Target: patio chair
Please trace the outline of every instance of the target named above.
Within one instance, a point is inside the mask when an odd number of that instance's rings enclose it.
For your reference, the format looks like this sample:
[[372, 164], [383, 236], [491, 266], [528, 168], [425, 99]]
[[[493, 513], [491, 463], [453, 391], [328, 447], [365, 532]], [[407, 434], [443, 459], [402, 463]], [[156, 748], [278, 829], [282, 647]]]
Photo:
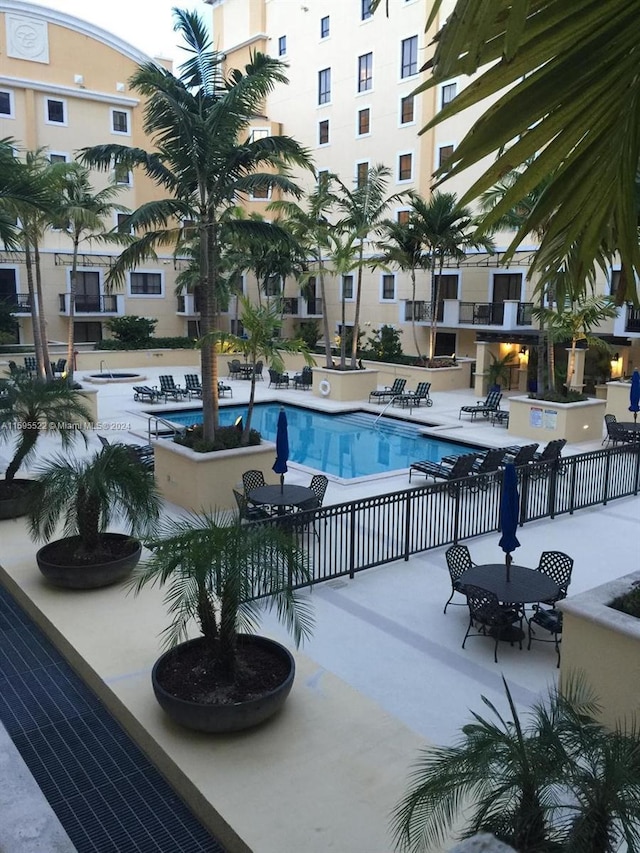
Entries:
[[30, 375], [37, 373], [37, 360], [35, 356], [25, 356], [24, 361], [24, 370]]
[[323, 504], [324, 499], [328, 484], [328, 478], [322, 474], [317, 474], [312, 477], [309, 487], [314, 493], [314, 497], [300, 504], [298, 509], [302, 511], [320, 508]]
[[461, 407], [459, 414], [459, 420], [463, 412], [471, 415], [471, 420], [475, 420], [477, 414], [481, 414], [485, 417], [489, 417], [490, 414], [498, 411], [500, 402], [502, 397], [502, 393], [497, 391], [490, 391], [484, 401], [478, 400], [476, 404]]
[[539, 453], [535, 453], [534, 458], [534, 462], [550, 462], [559, 460], [561, 456], [561, 451], [567, 442], [566, 438], [550, 440], [543, 450]]
[[424, 381], [417, 383], [415, 391], [408, 391], [394, 397], [392, 401], [394, 406], [400, 406], [404, 407], [411, 406], [419, 406], [424, 402], [427, 407], [433, 406], [433, 402], [430, 398], [429, 394], [431, 383]]
[[202, 398], [202, 387], [199, 376], [196, 374], [185, 374], [185, 388], [190, 397]]
[[466, 605], [466, 602], [452, 602], [453, 597], [456, 592], [466, 595], [465, 589], [464, 585], [460, 582], [460, 578], [467, 569], [476, 565], [471, 559], [469, 550], [466, 545], [453, 545], [446, 550], [445, 555], [451, 582], [451, 594], [444, 607], [444, 615], [450, 603], [457, 605]]
[[[523, 617], [522, 612], [511, 607], [502, 605], [495, 594], [476, 586], [468, 584], [465, 588], [469, 610], [469, 624], [461, 647], [465, 648], [466, 639], [471, 636], [490, 636], [495, 639], [494, 650], [494, 663], [498, 662], [497, 654], [498, 642], [502, 639], [508, 639], [508, 631], [518, 624], [518, 639], [520, 651], [522, 647], [522, 623]], [[479, 628], [476, 634], [471, 633], [473, 628]], [[515, 636], [509, 641], [513, 647]]]
[[176, 401], [182, 400], [184, 396], [188, 396], [188, 392], [175, 384], [173, 376], [169, 375], [159, 375], [160, 388], [160, 392], [164, 397], [166, 402], [169, 397], [173, 398]]
[[301, 373], [295, 374], [293, 379], [294, 389], [300, 388], [303, 390], [307, 390], [311, 388], [312, 384], [312, 371], [311, 367], [306, 366], [302, 368]]
[[[122, 442], [117, 442], [127, 448], [134, 457], [138, 461], [146, 467], [153, 470], [154, 466], [154, 450], [153, 446], [149, 444], [143, 445], [139, 445]], [[106, 437], [98, 434], [98, 439], [103, 447], [109, 447], [111, 444]]]
[[266, 485], [265, 479], [262, 471], [254, 469], [250, 469], [242, 474], [242, 479], [245, 497], [248, 497], [251, 491], [262, 486]]
[[263, 361], [259, 361], [255, 364], [253, 373], [256, 381], [263, 381], [263, 374], [262, 374], [264, 363], [263, 365]]
[[225, 385], [222, 381], [218, 381], [218, 397], [224, 397], [228, 393], [231, 398], [233, 397], [233, 390], [231, 386]]
[[51, 362], [52, 372], [54, 376], [59, 375], [61, 376], [64, 372], [66, 367], [67, 361], [65, 358], [60, 358], [55, 362]]
[[605, 414], [604, 419], [607, 433], [602, 443], [607, 445], [610, 443], [615, 446], [619, 443], [629, 443], [636, 440], [636, 436], [627, 432], [617, 421], [616, 415], [611, 414]]
[[[555, 609], [549, 610], [539, 608], [528, 621], [528, 650], [530, 650], [532, 641], [547, 642], [554, 642], [557, 655], [557, 668], [560, 667], [561, 658], [560, 647], [563, 622], [563, 613]], [[542, 629], [552, 635], [550, 639], [536, 636], [532, 624]]]
[[163, 395], [161, 393], [157, 388], [153, 388], [149, 386], [133, 386], [134, 396], [134, 400], [139, 401], [147, 401], [153, 403], [157, 403]]
[[494, 448], [489, 450], [480, 457], [476, 457], [470, 472], [474, 475], [469, 484], [471, 490], [476, 491], [479, 489], [486, 490], [493, 479], [493, 475], [499, 470], [504, 460], [505, 452], [503, 448]]
[[239, 517], [240, 521], [261, 521], [269, 518], [269, 515], [263, 508], [251, 505], [243, 494], [235, 489], [232, 489], [235, 500], [238, 507]]
[[411, 464], [409, 473], [410, 481], [414, 470], [434, 479], [453, 480], [469, 477], [477, 454], [465, 454], [457, 457], [453, 465], [437, 463], [428, 460]]
[[396, 378], [391, 386], [386, 386], [381, 390], [374, 390], [369, 393], [369, 402], [375, 401], [379, 403], [384, 402], [389, 402], [399, 395], [403, 393], [406, 383], [406, 379]]
[[552, 599], [546, 600], [542, 603], [552, 605], [560, 600], [566, 598], [571, 578], [574, 562], [573, 558], [563, 552], [557, 551], [544, 551], [541, 555], [537, 570], [546, 575], [556, 582], [559, 588], [559, 594]]
[[289, 377], [286, 373], [281, 373], [271, 368], [268, 370], [270, 379], [268, 387], [274, 386], [276, 388], [288, 388], [289, 384]]
[[228, 379], [237, 379], [241, 378], [241, 364], [239, 360], [235, 359], [227, 363], [228, 365]]
[[535, 454], [539, 445], [536, 442], [531, 444], [517, 447], [506, 448], [506, 455], [504, 461], [513, 464], [516, 468], [527, 465], [534, 460]]

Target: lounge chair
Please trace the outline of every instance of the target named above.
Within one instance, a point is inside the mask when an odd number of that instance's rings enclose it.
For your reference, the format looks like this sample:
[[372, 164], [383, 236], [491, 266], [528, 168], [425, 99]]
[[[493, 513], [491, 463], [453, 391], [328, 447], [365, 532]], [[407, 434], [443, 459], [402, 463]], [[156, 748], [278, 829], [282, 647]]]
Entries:
[[157, 388], [148, 386], [133, 386], [134, 396], [134, 400], [139, 401], [147, 401], [153, 403], [157, 403], [163, 395]]
[[430, 398], [429, 394], [431, 383], [424, 381], [418, 383], [415, 391], [408, 391], [394, 397], [392, 401], [394, 406], [403, 406], [401, 407], [415, 406], [419, 407], [424, 402], [427, 407], [433, 406], [433, 402]]
[[414, 470], [434, 479], [453, 480], [467, 477], [471, 474], [474, 462], [476, 458], [476, 454], [465, 454], [458, 457], [453, 465], [432, 462], [428, 460], [411, 464], [409, 474], [410, 481]]
[[33, 375], [37, 374], [37, 360], [35, 356], [25, 356], [24, 361], [24, 369], [28, 375]]
[[502, 397], [502, 393], [497, 391], [491, 391], [484, 401], [478, 400], [476, 405], [463, 406], [460, 410], [459, 415], [459, 420], [463, 412], [471, 415], [471, 420], [475, 420], [476, 414], [481, 414], [485, 417], [489, 417], [491, 413], [498, 411], [500, 402]]
[[392, 386], [386, 386], [381, 390], [375, 390], [369, 393], [369, 402], [375, 401], [379, 403], [384, 402], [389, 402], [403, 393], [406, 383], [406, 379], [395, 379]]
[[[149, 444], [143, 445], [139, 445], [122, 442], [117, 442], [127, 448], [131, 455], [145, 467], [154, 470], [154, 450], [153, 446]], [[106, 437], [98, 434], [98, 438], [103, 447], [107, 447], [112, 446]]]
[[294, 387], [296, 390], [300, 387], [303, 391], [312, 387], [312, 369], [307, 366], [302, 368], [301, 373], [295, 375], [293, 379]]
[[550, 440], [542, 451], [534, 454], [534, 462], [550, 462], [559, 460], [561, 456], [561, 452], [567, 441], [564, 437], [563, 439]]
[[185, 374], [185, 388], [190, 397], [202, 398], [202, 386], [199, 378], [197, 374]]
[[187, 390], [183, 389], [175, 384], [173, 376], [169, 375], [159, 375], [160, 391], [166, 400], [170, 397], [177, 401], [181, 400], [186, 396], [190, 396]]
[[273, 386], [276, 388], [289, 388], [289, 378], [288, 374], [280, 373], [270, 367], [269, 372], [270, 381], [269, 382], [269, 387]]
[[539, 445], [536, 443], [531, 444], [518, 447], [512, 447], [506, 448], [506, 455], [504, 461], [513, 464], [516, 468], [527, 465], [534, 460], [535, 454]]
[[231, 398], [233, 397], [233, 391], [231, 386], [225, 385], [222, 381], [218, 381], [218, 397], [224, 397], [228, 393]]

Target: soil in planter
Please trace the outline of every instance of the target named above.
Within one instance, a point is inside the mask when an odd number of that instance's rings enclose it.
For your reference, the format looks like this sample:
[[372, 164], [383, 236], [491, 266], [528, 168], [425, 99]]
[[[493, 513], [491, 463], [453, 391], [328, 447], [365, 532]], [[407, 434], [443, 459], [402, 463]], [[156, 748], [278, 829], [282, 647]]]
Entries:
[[614, 599], [608, 606], [619, 611], [635, 617], [640, 618], [640, 586]]
[[231, 683], [222, 678], [206, 649], [200, 645], [177, 650], [175, 654], [169, 657], [157, 674], [158, 680], [166, 691], [177, 698], [202, 704], [233, 704], [261, 697], [275, 689], [285, 681], [290, 671], [288, 663], [280, 656], [272, 654], [268, 649], [251, 644], [237, 646], [237, 678]]
[[25, 496], [33, 485], [33, 481], [17, 480], [0, 480], [0, 500], [12, 500], [19, 499]]
[[62, 539], [50, 545], [47, 554], [47, 561], [55, 565], [84, 567], [118, 560], [129, 556], [137, 550], [138, 546], [137, 540], [124, 537], [108, 537], [100, 539], [99, 547], [91, 553], [80, 551], [78, 536], [66, 539]]

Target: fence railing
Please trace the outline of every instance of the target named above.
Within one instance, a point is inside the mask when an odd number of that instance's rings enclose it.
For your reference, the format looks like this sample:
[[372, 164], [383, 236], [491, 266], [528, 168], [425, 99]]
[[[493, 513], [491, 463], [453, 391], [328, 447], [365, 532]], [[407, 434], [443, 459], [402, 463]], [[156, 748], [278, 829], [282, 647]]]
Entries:
[[[412, 555], [499, 530], [501, 472], [483, 477], [475, 476], [456, 481], [431, 484], [326, 507], [286, 517], [309, 558], [311, 575], [304, 586], [347, 575], [352, 576], [365, 569], [400, 560], [407, 560]], [[558, 516], [627, 496], [638, 495], [640, 488], [640, 442], [566, 457], [559, 463], [537, 463], [517, 469], [521, 502], [520, 524]], [[269, 523], [282, 524], [283, 518], [275, 518]]]

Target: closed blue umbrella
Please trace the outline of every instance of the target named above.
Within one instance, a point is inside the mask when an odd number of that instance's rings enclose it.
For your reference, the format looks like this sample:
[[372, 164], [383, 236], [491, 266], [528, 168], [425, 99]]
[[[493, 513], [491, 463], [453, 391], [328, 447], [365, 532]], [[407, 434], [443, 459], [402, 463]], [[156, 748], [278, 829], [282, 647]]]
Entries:
[[281, 491], [283, 491], [284, 483], [284, 474], [288, 471], [287, 463], [289, 456], [288, 425], [285, 409], [281, 408], [278, 417], [276, 439], [276, 459], [272, 469], [275, 473], [280, 474]]
[[637, 422], [637, 416], [640, 409], [640, 373], [636, 368], [632, 375], [630, 393], [630, 402], [629, 411], [633, 413], [634, 417], [634, 422]]
[[509, 463], [505, 466], [502, 484], [500, 526], [502, 534], [499, 544], [505, 553], [506, 575], [507, 582], [510, 581], [510, 567], [512, 560], [511, 554], [520, 544], [516, 536], [519, 517], [520, 498], [517, 488], [517, 476], [515, 466]]

